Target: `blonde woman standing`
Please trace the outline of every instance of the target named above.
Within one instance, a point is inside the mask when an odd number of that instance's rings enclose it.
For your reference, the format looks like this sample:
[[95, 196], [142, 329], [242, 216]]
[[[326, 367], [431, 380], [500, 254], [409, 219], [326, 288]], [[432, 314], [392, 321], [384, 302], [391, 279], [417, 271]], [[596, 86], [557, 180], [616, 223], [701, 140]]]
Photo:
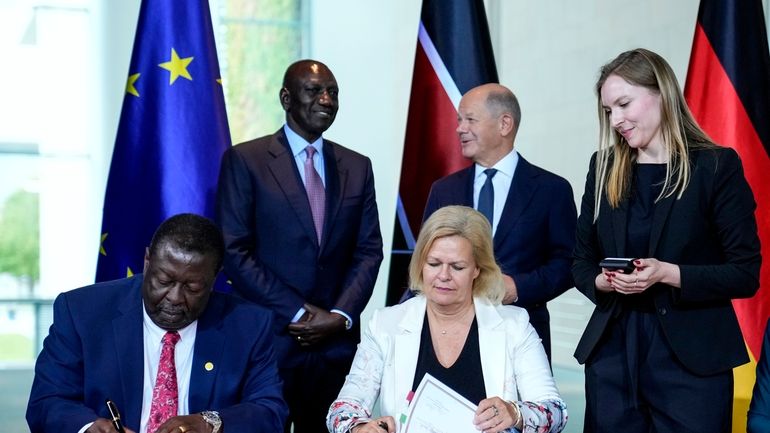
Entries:
[[[753, 195], [744, 177], [740, 159], [734, 150], [715, 145], [695, 122], [686, 105], [672, 69], [662, 57], [642, 48], [623, 53], [602, 68], [596, 87], [600, 128], [599, 151], [592, 157], [579, 216], [573, 273], [577, 288], [597, 305], [574, 355], [585, 366], [587, 405], [584, 432], [726, 432], [730, 430], [733, 386], [732, 368], [749, 361], [731, 299], [750, 297], [757, 291], [761, 261]], [[630, 274], [599, 266], [605, 257], [634, 258]]]

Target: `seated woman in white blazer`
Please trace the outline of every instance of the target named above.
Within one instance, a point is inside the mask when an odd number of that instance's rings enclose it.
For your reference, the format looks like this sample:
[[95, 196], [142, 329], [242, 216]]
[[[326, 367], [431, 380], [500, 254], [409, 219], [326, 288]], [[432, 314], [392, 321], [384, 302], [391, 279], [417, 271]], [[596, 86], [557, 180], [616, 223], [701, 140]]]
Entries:
[[[362, 333], [362, 339], [345, 383], [327, 416], [327, 428], [334, 433], [398, 432], [396, 420], [407, 411], [407, 395], [417, 387], [426, 372], [431, 374], [478, 406], [475, 417], [467, 421], [483, 432], [560, 432], [566, 424], [567, 410], [554, 383], [543, 347], [523, 308], [499, 305], [504, 293], [500, 269], [494, 260], [490, 225], [483, 215], [467, 206], [448, 206], [437, 211], [423, 224], [409, 268], [410, 286], [419, 294], [402, 304], [378, 310]], [[379, 395], [381, 418], [372, 419], [373, 406]]]

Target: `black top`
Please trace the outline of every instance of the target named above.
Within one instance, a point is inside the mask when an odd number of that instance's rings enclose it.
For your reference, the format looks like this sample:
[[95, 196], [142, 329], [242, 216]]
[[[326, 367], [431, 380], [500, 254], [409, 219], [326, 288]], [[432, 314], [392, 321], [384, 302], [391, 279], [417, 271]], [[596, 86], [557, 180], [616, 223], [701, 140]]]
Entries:
[[[666, 171], [666, 164], [642, 164], [636, 163], [634, 167], [631, 193], [629, 200], [626, 248], [626, 257], [639, 258], [645, 258], [650, 257], [649, 247], [651, 230], [655, 208], [655, 201], [662, 190]], [[652, 299], [652, 290], [648, 289], [640, 295], [629, 295], [622, 298], [627, 306], [635, 310], [646, 311], [655, 311]]]
[[424, 375], [428, 373], [467, 399], [475, 404], [486, 398], [486, 393], [481, 365], [477, 322], [475, 316], [472, 323], [462, 351], [453, 365], [448, 368], [443, 367], [437, 359], [431, 338], [430, 327], [426, 313], [422, 329], [419, 355], [416, 367], [412, 389], [416, 390]]

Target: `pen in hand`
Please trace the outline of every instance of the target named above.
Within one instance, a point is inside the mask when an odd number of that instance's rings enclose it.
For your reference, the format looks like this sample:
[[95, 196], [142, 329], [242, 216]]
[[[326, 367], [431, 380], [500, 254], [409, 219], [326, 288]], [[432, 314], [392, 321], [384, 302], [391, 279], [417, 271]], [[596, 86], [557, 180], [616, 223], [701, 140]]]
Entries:
[[125, 433], [125, 431], [122, 423], [120, 414], [114, 402], [107, 398], [106, 403], [107, 407], [110, 414], [111, 420], [115, 429], [119, 433]]

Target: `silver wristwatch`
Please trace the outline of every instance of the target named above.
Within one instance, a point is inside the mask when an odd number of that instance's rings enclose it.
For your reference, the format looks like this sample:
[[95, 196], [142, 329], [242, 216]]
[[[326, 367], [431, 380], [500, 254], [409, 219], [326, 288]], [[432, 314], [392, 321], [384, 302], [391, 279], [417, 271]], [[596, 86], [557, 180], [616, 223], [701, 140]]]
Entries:
[[218, 433], [221, 428], [222, 424], [222, 420], [218, 412], [214, 411], [201, 411], [200, 414], [206, 422], [212, 426], [212, 433]]

